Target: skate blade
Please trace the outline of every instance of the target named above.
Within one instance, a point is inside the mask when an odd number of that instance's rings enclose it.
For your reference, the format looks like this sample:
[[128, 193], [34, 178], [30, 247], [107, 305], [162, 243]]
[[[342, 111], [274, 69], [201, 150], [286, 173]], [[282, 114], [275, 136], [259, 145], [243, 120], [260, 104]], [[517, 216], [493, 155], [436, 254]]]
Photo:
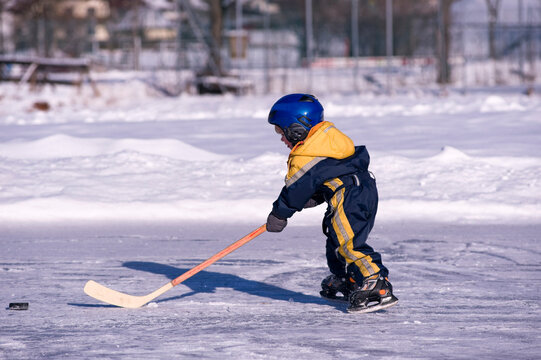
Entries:
[[351, 313], [367, 313], [374, 312], [386, 309], [395, 305], [399, 302], [397, 298], [393, 296], [391, 299], [385, 302], [364, 308], [348, 308], [347, 311]]

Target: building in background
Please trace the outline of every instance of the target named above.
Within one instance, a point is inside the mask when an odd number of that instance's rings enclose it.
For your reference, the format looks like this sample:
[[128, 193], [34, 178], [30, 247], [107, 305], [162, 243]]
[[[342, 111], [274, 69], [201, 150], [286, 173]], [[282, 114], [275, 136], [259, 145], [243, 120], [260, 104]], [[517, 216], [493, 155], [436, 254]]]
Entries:
[[[496, 85], [534, 83], [539, 79], [538, 73], [541, 48], [541, 2], [537, 0], [339, 0], [331, 2], [320, 0], [41, 0], [0, 0], [0, 52], [11, 55], [62, 58], [88, 58], [103, 69], [119, 69], [157, 72], [165, 70], [186, 71], [207, 76], [235, 77], [251, 81], [257, 91], [308, 90], [320, 86], [338, 91], [381, 91], [390, 86], [395, 88], [434, 85], [436, 80], [458, 86]], [[392, 33], [390, 48], [388, 42], [389, 3], [391, 6]], [[307, 23], [312, 27], [310, 54], [308, 40]], [[440, 79], [443, 61], [447, 78]], [[311, 18], [307, 14], [308, 4], [311, 8]]]

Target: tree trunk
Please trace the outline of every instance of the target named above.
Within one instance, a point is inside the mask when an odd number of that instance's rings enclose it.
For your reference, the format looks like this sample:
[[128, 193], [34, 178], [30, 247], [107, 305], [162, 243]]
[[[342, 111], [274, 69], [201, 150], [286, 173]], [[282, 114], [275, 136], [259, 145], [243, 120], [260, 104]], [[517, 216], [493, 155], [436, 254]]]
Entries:
[[487, 9], [489, 14], [488, 34], [489, 48], [489, 57], [492, 59], [496, 59], [498, 55], [497, 53], [495, 41], [495, 28], [497, 23], [499, 11], [501, 0], [486, 0]]
[[439, 54], [437, 83], [444, 84], [450, 83], [451, 77], [451, 68], [449, 62], [449, 53], [451, 37], [450, 34], [450, 28], [452, 20], [451, 15], [451, 7], [454, 1], [455, 0], [439, 0], [439, 29], [437, 38], [438, 42], [438, 50]]
[[211, 45], [211, 54], [212, 60], [216, 66], [220, 74], [222, 74], [222, 68], [221, 55], [220, 51], [222, 43], [222, 36], [223, 20], [221, 2], [220, 0], [210, 0], [211, 9], [210, 13], [211, 27], [212, 40]]
[[4, 45], [3, 26], [3, 4], [0, 0], [0, 55], [4, 54]]

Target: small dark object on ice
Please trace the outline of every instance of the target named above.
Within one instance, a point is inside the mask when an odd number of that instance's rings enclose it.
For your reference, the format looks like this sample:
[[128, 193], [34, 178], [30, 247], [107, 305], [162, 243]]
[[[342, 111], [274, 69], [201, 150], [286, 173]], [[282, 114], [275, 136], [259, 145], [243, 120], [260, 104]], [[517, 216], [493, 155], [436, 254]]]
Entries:
[[29, 304], [30, 303], [24, 302], [22, 303], [9, 303], [8, 311], [9, 310], [28, 310]]
[[38, 101], [33, 103], [33, 109], [41, 111], [49, 111], [51, 108], [50, 104], [48, 102], [44, 101]]

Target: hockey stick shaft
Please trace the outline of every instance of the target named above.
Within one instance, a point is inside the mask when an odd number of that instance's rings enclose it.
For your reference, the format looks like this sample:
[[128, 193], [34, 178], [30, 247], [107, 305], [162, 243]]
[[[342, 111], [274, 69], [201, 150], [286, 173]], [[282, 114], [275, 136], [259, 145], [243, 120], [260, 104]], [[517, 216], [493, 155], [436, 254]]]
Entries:
[[133, 308], [138, 308], [142, 306], [161, 295], [175, 286], [181, 283], [199, 272], [242, 246], [261, 234], [266, 231], [266, 223], [241, 239], [233, 243], [224, 249], [203, 262], [174, 279], [148, 295], [140, 296], [135, 296], [119, 292], [115, 290], [106, 287], [96, 282], [91, 280], [87, 282], [84, 288], [85, 293], [90, 296], [97, 299], [110, 304], [122, 307]]
[[225, 256], [239, 248], [259, 235], [266, 231], [266, 223], [257, 229], [252, 232], [241, 239], [233, 243], [224, 249], [198, 265], [171, 281], [171, 285], [175, 286], [181, 283], [192, 276], [204, 269]]

